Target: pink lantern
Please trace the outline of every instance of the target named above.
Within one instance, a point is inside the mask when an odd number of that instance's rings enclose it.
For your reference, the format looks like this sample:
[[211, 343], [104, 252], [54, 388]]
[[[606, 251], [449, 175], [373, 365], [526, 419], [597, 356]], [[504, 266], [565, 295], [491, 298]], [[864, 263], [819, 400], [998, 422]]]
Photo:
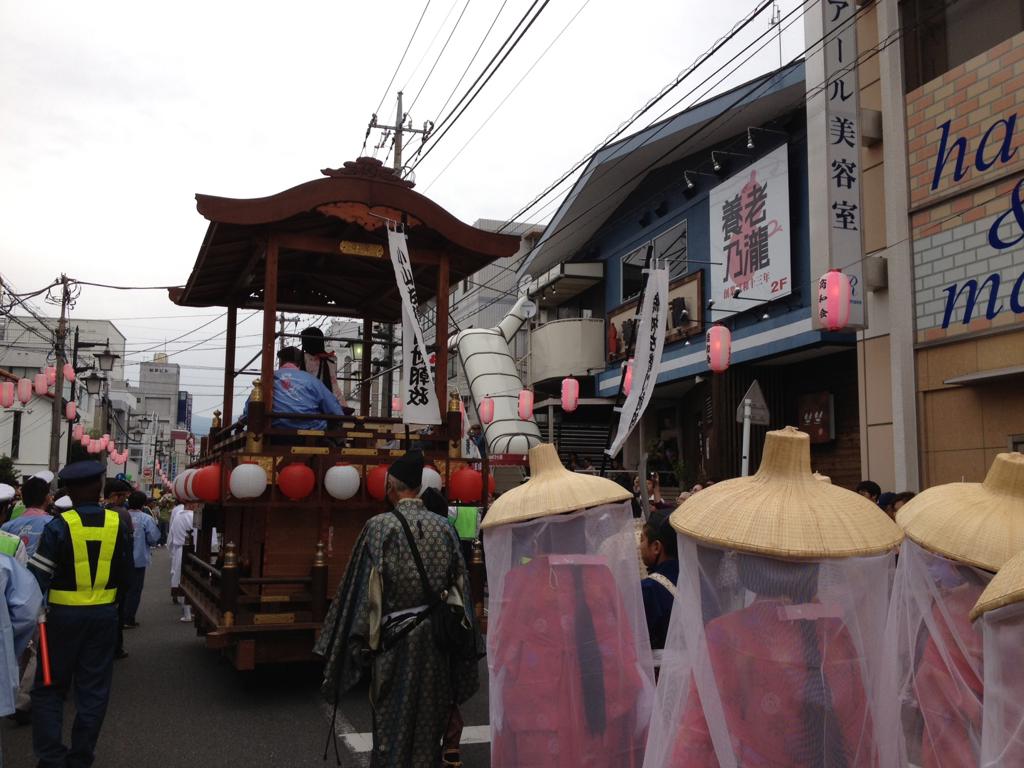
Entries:
[[478, 414], [480, 419], [483, 424], [489, 424], [493, 422], [494, 418], [494, 401], [489, 395], [482, 398], [478, 408]]
[[397, 395], [393, 395], [391, 402], [391, 409], [393, 414], [401, 414], [403, 409], [403, 402], [401, 396]]
[[821, 322], [830, 331], [838, 331], [847, 326], [849, 322], [852, 298], [852, 290], [849, 277], [838, 270], [831, 270], [818, 280], [818, 311]]
[[68, 421], [74, 421], [77, 415], [77, 406], [75, 402], [71, 401], [71, 402], [66, 403], [65, 410], [65, 416]]
[[47, 377], [45, 373], [41, 373], [34, 376], [33, 385], [34, 393], [38, 396], [43, 396], [47, 394], [48, 388]]
[[525, 421], [532, 420], [533, 416], [534, 394], [532, 390], [525, 389], [520, 391], [518, 398], [518, 414], [520, 419]]
[[83, 431], [79, 439], [82, 446], [88, 449], [89, 443], [90, 445], [91, 440], [90, 436]]
[[48, 386], [53, 386], [56, 382], [56, 367], [51, 366], [45, 368], [44, 373], [45, 373]]
[[110, 439], [108, 434], [104, 434], [103, 436], [96, 441], [99, 446], [99, 450], [106, 450], [108, 444]]
[[80, 441], [84, 431], [81, 424], [76, 424], [72, 429], [72, 439], [76, 441]]
[[71, 363], [65, 363], [63, 367], [63, 376], [66, 381], [70, 382], [74, 382], [76, 378], [76, 375], [74, 367]]
[[579, 381], [571, 377], [562, 380], [561, 393], [561, 404], [564, 411], [569, 412], [573, 412], [578, 408], [579, 394]]
[[33, 385], [32, 381], [26, 378], [23, 378], [18, 381], [17, 390], [17, 397], [19, 402], [23, 405], [27, 405], [32, 398], [33, 392]]
[[623, 384], [623, 391], [625, 395], [629, 395], [632, 387], [633, 377], [633, 368], [634, 362], [633, 358], [630, 358], [627, 364]]
[[117, 445], [113, 442], [109, 442], [106, 447], [107, 453], [112, 455], [117, 452]]
[[14, 382], [7, 381], [0, 383], [0, 407], [9, 408], [13, 405], [15, 398], [15, 387]]
[[99, 453], [100, 449], [99, 445], [99, 441], [94, 439], [89, 439], [88, 443], [87, 448], [88, 453], [93, 454]]
[[721, 373], [728, 369], [730, 363], [731, 347], [731, 332], [724, 325], [713, 325], [706, 333], [706, 357], [709, 368], [716, 373]]

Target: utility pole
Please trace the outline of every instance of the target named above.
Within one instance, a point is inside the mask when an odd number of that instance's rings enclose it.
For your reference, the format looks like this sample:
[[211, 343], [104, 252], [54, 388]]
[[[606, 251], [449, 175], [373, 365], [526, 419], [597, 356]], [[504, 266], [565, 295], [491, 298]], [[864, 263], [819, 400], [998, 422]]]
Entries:
[[55, 357], [56, 377], [52, 404], [49, 461], [48, 465], [51, 472], [55, 473], [59, 470], [61, 429], [63, 420], [63, 367], [65, 362], [64, 353], [67, 319], [67, 311], [70, 298], [68, 279], [65, 274], [61, 274], [61, 310], [55, 337]]
[[301, 318], [297, 314], [290, 317], [285, 313], [280, 313], [278, 317], [279, 327], [279, 342], [278, 349], [280, 350], [284, 348], [286, 344], [286, 339], [285, 335], [286, 331], [286, 323], [292, 322], [297, 323]]
[[393, 169], [401, 175], [403, 168], [402, 162], [404, 145], [404, 137], [406, 133], [417, 134], [422, 134], [422, 142], [426, 141], [433, 129], [434, 125], [431, 121], [425, 121], [421, 129], [412, 128], [412, 117], [403, 112], [403, 92], [399, 91], [397, 95], [397, 103], [395, 125], [380, 125], [376, 114], [373, 115], [367, 129], [367, 138], [375, 127], [383, 131], [382, 138], [376, 149], [381, 149], [390, 134], [394, 133], [394, 154]]

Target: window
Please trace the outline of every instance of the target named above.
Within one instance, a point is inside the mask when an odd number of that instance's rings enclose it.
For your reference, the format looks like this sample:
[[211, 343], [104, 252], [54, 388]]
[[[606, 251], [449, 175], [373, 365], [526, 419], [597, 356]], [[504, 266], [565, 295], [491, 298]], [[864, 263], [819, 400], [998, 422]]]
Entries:
[[1014, 452], [1024, 452], [1024, 435], [1012, 435], [1010, 441], [1010, 449]]
[[11, 447], [10, 452], [10, 459], [19, 459], [20, 446], [22, 411], [14, 411], [12, 419]]
[[687, 224], [685, 220], [660, 235], [654, 241], [654, 254], [656, 258], [666, 259], [669, 267], [669, 277], [670, 281], [685, 275], [688, 270]]
[[622, 257], [621, 290], [621, 300], [624, 302], [639, 295], [643, 281], [643, 270], [645, 265], [647, 252], [647, 243]]
[[906, 31], [904, 37], [904, 49], [905, 87], [908, 92], [915, 89], [1024, 30], [1024, 0], [902, 0], [900, 7], [902, 28]]

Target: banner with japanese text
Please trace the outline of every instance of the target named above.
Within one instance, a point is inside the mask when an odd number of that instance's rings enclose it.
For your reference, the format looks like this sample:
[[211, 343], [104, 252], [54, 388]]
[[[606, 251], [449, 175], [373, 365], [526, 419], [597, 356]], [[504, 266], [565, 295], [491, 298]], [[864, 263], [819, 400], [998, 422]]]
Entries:
[[633, 365], [632, 387], [623, 404], [616, 435], [613, 442], [606, 452], [610, 456], [616, 456], [631, 433], [637, 425], [650, 401], [660, 372], [666, 331], [668, 311], [669, 270], [665, 267], [650, 270], [641, 308]]
[[787, 296], [792, 292], [789, 208], [788, 148], [783, 145], [717, 185], [710, 193], [710, 298], [713, 302], [711, 315], [714, 320], [726, 319], [766, 302]]
[[423, 334], [416, 315], [418, 301], [405, 233], [388, 229], [389, 249], [397, 283], [402, 299], [402, 374], [400, 390], [403, 401], [402, 417], [404, 423], [432, 425], [441, 424], [441, 415]]
[[[825, 68], [826, 162], [827, 177], [825, 181], [827, 193], [829, 264], [832, 269], [839, 269], [849, 277], [852, 289], [849, 326], [862, 328], [865, 324], [863, 272], [863, 232], [859, 153], [860, 141], [859, 86], [857, 63], [857, 4], [851, 0], [827, 0], [822, 6], [823, 55]], [[815, 319], [817, 324], [824, 324], [821, 307]], [[812, 189], [817, 187], [818, 179], [812, 179]]]

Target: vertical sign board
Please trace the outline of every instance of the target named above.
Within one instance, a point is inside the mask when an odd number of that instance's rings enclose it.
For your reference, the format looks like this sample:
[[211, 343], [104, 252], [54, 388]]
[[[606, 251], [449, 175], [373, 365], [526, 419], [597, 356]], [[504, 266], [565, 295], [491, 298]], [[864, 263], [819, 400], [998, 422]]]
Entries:
[[[733, 317], [735, 313], [749, 310], [763, 303], [787, 296], [792, 292], [790, 247], [788, 149], [784, 144], [715, 187], [710, 193], [710, 243], [711, 265], [709, 298], [713, 300], [712, 317], [716, 320]], [[743, 298], [735, 297], [741, 290]]]
[[[850, 278], [852, 294], [849, 326], [862, 327], [866, 326], [864, 296], [863, 265], [863, 209], [861, 197], [859, 86], [857, 67], [858, 52], [856, 27], [857, 7], [854, 0], [825, 0], [821, 8], [824, 45], [825, 90], [827, 198], [829, 265], [831, 269], [839, 269]], [[823, 308], [818, 306], [815, 317], [816, 326], [824, 325]], [[817, 186], [812, 178], [812, 193]]]

